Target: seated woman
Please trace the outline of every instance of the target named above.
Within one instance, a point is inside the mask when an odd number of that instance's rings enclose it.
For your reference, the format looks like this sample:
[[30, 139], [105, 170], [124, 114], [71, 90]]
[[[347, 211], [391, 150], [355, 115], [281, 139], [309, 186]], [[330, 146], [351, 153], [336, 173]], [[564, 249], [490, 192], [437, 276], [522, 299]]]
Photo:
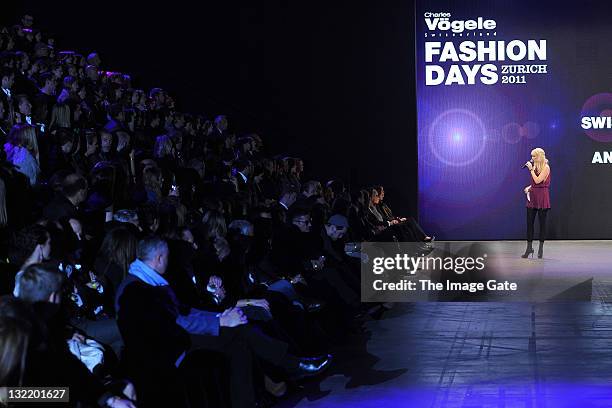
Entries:
[[94, 264], [94, 271], [98, 282], [103, 285], [104, 308], [106, 313], [113, 318], [115, 314], [114, 305], [116, 291], [120, 284], [127, 275], [129, 266], [136, 258], [137, 239], [134, 233], [126, 226], [119, 226], [107, 232]]
[[383, 203], [384, 194], [384, 190], [382, 186], [377, 186], [370, 189], [371, 193], [369, 208], [368, 220], [375, 226], [375, 232], [380, 238], [396, 240], [406, 242], [431, 242], [436, 238], [427, 235], [413, 217], [407, 218], [394, 216], [388, 206]]
[[398, 217], [394, 216], [390, 208], [383, 202], [385, 194], [384, 187], [381, 185], [376, 187], [376, 189], [379, 195], [379, 201], [378, 208], [382, 215], [392, 224], [399, 224], [405, 227], [414, 241], [423, 242], [431, 242], [436, 239], [427, 235], [413, 217]]
[[27, 124], [19, 124], [12, 127], [4, 148], [6, 155], [6, 160], [14, 165], [19, 172], [27, 176], [31, 186], [37, 184], [40, 172], [38, 146], [34, 127]]

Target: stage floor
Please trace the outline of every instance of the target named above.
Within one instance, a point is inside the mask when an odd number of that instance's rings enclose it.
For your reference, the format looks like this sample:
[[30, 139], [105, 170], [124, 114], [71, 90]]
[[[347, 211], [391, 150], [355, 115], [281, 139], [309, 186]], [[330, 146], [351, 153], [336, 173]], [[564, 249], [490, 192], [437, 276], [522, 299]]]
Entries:
[[448, 302], [398, 303], [378, 321], [366, 323], [367, 333], [353, 337], [349, 345], [336, 351], [337, 361], [323, 381], [307, 383], [304, 389], [278, 405], [284, 407], [422, 407], [434, 408], [519, 407], [565, 408], [612, 407], [612, 251], [612, 241], [546, 241], [544, 260], [519, 258], [524, 249], [524, 242], [495, 242], [505, 265], [513, 265], [509, 273], [541, 276], [544, 283], [551, 276], [567, 278], [568, 282], [590, 282], [589, 286], [579, 283], [568, 292], [576, 297], [574, 301], [552, 302]]

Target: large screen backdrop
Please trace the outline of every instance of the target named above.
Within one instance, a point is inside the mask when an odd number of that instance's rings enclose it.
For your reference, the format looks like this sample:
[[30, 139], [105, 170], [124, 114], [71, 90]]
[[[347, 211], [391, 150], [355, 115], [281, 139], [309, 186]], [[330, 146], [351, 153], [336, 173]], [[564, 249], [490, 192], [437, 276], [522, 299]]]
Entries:
[[529, 159], [532, 148], [543, 147], [551, 167], [551, 210], [549, 214], [549, 239], [591, 239], [612, 238], [612, 93], [612, 10], [607, 2], [558, 2], [517, 0], [510, 2], [487, 0], [456, 1], [418, 0], [416, 7], [416, 41], [419, 177], [419, 218], [427, 233], [448, 240], [524, 239], [526, 198], [523, 190], [530, 182], [528, 171], [520, 167]]

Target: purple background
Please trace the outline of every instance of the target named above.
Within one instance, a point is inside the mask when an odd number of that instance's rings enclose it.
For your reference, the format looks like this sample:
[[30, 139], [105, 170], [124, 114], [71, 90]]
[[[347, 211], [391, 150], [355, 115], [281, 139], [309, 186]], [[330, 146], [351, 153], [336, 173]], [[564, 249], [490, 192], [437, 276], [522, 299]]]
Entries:
[[[598, 137], [588, 136], [580, 127], [583, 105], [592, 98], [584, 113], [595, 114], [612, 107], [612, 98], [601, 94], [610, 91], [612, 44], [611, 9], [601, 2], [579, 6], [575, 3], [519, 1], [509, 3], [483, 0], [464, 2], [422, 1], [416, 3], [416, 59], [419, 185], [419, 217], [425, 230], [441, 239], [460, 240], [499, 239], [523, 239], [525, 234], [525, 196], [522, 190], [530, 181], [528, 171], [519, 169], [528, 160], [532, 148], [543, 147], [551, 165], [551, 207], [548, 239], [587, 239], [612, 238], [612, 191], [612, 164], [592, 165], [593, 152], [612, 150], [612, 146], [601, 130]], [[494, 85], [425, 86], [424, 42], [429, 41], [452, 41], [456, 44], [467, 39], [474, 41], [485, 39], [501, 41], [538, 39], [547, 39], [547, 60], [531, 62], [548, 65], [548, 74], [526, 74], [527, 84], [518, 85], [502, 84], [501, 79]], [[480, 16], [497, 21], [496, 37], [460, 37], [426, 38], [425, 12], [451, 12], [451, 19], [475, 19]], [[497, 65], [529, 62], [492, 62]], [[437, 63], [447, 68], [454, 62]]]

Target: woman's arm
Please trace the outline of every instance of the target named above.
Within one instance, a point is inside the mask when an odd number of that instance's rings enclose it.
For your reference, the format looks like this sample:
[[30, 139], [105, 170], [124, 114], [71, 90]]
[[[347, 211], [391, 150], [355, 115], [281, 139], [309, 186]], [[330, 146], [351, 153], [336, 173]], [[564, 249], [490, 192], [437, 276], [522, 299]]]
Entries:
[[536, 184], [538, 184], [546, 180], [550, 172], [550, 168], [547, 164], [545, 166], [541, 173], [539, 173], [541, 174], [536, 176], [535, 172], [535, 168], [532, 168], [531, 173], [532, 178]]

